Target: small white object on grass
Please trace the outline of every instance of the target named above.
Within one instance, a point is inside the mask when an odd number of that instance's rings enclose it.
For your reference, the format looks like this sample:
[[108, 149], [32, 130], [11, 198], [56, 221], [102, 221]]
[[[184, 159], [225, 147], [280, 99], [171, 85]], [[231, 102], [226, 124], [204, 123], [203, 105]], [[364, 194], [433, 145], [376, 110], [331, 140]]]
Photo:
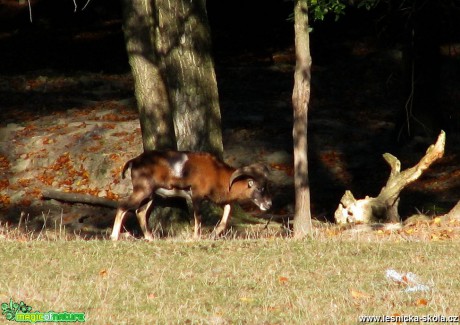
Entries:
[[405, 292], [413, 292], [426, 291], [430, 290], [430, 287], [426, 285], [419, 282], [418, 278], [415, 274], [410, 272], [406, 273], [400, 273], [393, 269], [386, 269], [386, 277], [390, 280], [400, 284], [406, 285]]

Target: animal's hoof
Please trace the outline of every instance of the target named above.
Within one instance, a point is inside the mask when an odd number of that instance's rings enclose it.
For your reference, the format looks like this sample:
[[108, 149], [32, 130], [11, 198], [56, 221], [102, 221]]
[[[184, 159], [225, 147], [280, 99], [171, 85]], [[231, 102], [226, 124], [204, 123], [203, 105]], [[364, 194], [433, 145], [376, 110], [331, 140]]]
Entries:
[[215, 228], [211, 234], [211, 239], [216, 239], [220, 237], [223, 233], [225, 230], [225, 228], [223, 227], [219, 227]]

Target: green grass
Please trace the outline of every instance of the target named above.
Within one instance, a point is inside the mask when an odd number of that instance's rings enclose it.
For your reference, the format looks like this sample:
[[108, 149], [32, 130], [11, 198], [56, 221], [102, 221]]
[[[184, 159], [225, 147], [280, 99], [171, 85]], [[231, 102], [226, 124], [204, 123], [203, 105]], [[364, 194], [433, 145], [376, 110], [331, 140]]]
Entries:
[[[88, 324], [348, 324], [358, 324], [358, 315], [458, 315], [460, 310], [460, 260], [458, 256], [460, 244], [455, 242], [421, 243], [369, 243], [334, 240], [298, 241], [287, 239], [259, 239], [255, 240], [185, 241], [163, 240], [147, 243], [139, 240], [117, 242], [90, 240], [57, 241], [41, 240], [20, 242], [13, 240], [0, 240], [0, 302], [23, 301], [39, 312], [56, 311], [85, 312]], [[385, 279], [385, 271], [390, 268], [417, 274], [421, 280], [433, 288], [428, 292], [405, 293], [403, 288]]]

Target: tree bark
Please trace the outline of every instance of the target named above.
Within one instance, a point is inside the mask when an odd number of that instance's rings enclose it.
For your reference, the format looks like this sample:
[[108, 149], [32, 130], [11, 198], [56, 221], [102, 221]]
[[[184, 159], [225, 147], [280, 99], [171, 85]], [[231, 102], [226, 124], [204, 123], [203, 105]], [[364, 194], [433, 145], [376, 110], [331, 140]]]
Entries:
[[159, 63], [160, 59], [153, 42], [155, 36], [155, 32], [158, 28], [158, 20], [155, 9], [152, 1], [147, 0], [122, 0], [124, 25], [123, 26], [127, 50], [135, 84], [135, 95], [137, 100], [144, 150], [163, 149], [177, 149], [173, 121], [173, 113], [169, 101], [167, 90], [167, 85], [162, 74]]
[[223, 148], [221, 130], [221, 119], [216, 79], [211, 52], [211, 41], [210, 28], [208, 23], [205, 0], [176, 0], [172, 6], [170, 0], [157, 0], [156, 4], [159, 20], [157, 35], [155, 42], [156, 49], [161, 61], [173, 114], [178, 150], [207, 151], [222, 157], [223, 153]]
[[296, 0], [294, 6], [294, 16], [296, 63], [294, 78], [294, 86], [292, 98], [294, 118], [293, 132], [294, 148], [294, 172], [295, 194], [294, 238], [302, 238], [311, 234], [312, 230], [311, 214], [310, 209], [310, 191], [308, 175], [307, 144], [307, 116], [310, 97], [311, 59], [309, 43], [308, 6], [306, 0]]
[[135, 90], [139, 110], [144, 149], [173, 149], [211, 152], [222, 158], [223, 152], [220, 112], [216, 78], [211, 53], [211, 39], [205, 4], [205, 0], [123, 0], [124, 31], [130, 63], [135, 81]]

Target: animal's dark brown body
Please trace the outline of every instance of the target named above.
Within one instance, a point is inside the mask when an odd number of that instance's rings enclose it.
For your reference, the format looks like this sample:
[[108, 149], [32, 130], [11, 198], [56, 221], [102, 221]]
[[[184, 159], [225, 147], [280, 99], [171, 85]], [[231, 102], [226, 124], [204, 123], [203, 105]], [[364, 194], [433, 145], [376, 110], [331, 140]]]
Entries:
[[[267, 168], [261, 164], [256, 164], [236, 169], [228, 165], [211, 154], [202, 152], [172, 151], [146, 151], [137, 157], [128, 161], [123, 168], [122, 177], [130, 167], [133, 186], [133, 193], [125, 200], [120, 203], [117, 213], [111, 238], [114, 240], [118, 239], [123, 217], [128, 210], [135, 210], [146, 239], [153, 239], [147, 228], [146, 216], [148, 215], [154, 194], [166, 196], [181, 196], [187, 199], [193, 206], [195, 221], [195, 237], [199, 237], [201, 228], [201, 217], [198, 212], [199, 204], [204, 200], [209, 200], [215, 203], [227, 205], [232, 202], [237, 201], [251, 200], [262, 210], [270, 209], [271, 201], [267, 187]], [[224, 213], [220, 228], [225, 228], [228, 215]], [[142, 212], [139, 208], [144, 205], [148, 205]]]

